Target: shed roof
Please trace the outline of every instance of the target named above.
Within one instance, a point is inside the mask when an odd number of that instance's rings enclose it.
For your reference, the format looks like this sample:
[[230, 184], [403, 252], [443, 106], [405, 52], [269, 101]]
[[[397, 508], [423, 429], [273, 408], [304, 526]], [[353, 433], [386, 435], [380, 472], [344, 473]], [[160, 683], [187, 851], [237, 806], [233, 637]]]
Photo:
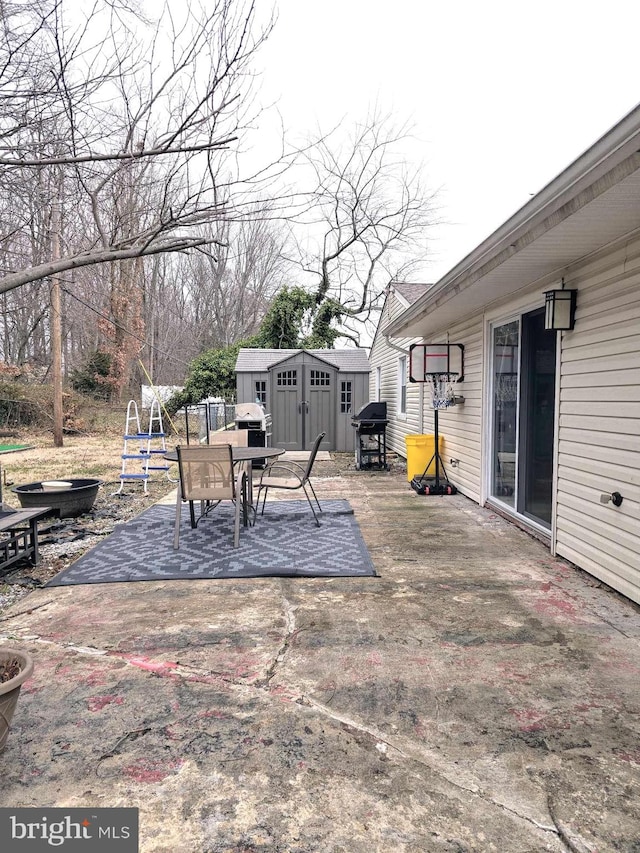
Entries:
[[525, 205], [386, 327], [385, 332], [394, 337], [427, 336], [480, 311], [486, 306], [509, 298], [517, 291], [539, 286], [541, 292], [571, 273], [572, 267], [604, 247], [613, 248], [640, 230], [640, 105], [632, 111], [537, 194]]
[[370, 367], [366, 350], [362, 348], [324, 349], [275, 349], [243, 348], [239, 351], [235, 368], [235, 372], [248, 372], [265, 371], [277, 364], [301, 352], [306, 352], [334, 366], [344, 372], [370, 372]]

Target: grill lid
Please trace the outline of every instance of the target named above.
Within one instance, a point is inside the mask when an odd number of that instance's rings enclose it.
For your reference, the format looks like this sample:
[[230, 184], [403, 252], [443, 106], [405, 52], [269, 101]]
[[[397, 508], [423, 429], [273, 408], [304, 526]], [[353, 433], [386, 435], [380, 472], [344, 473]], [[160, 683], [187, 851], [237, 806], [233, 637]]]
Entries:
[[365, 421], [370, 422], [387, 422], [387, 405], [386, 401], [376, 401], [365, 404], [356, 414], [352, 416], [352, 423], [356, 425], [361, 422]]
[[266, 414], [264, 410], [260, 404], [252, 402], [236, 404], [235, 419], [236, 424], [247, 422], [257, 422], [261, 424], [261, 429], [264, 429], [271, 424], [271, 416]]

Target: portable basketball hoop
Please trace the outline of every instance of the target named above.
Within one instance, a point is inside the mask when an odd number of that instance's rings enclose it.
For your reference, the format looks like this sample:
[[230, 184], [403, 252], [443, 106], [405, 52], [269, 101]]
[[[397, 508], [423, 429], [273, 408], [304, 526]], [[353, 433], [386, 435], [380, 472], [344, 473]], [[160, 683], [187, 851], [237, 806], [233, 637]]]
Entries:
[[[431, 404], [434, 410], [434, 453], [426, 466], [422, 475], [413, 477], [410, 485], [419, 495], [452, 495], [457, 493], [457, 487], [448, 481], [445, 467], [439, 452], [439, 411], [455, 405], [465, 399], [455, 395], [454, 385], [464, 377], [464, 346], [460, 344], [415, 344], [410, 347], [410, 381], [425, 384], [431, 397]], [[431, 464], [435, 462], [435, 476], [426, 476]]]

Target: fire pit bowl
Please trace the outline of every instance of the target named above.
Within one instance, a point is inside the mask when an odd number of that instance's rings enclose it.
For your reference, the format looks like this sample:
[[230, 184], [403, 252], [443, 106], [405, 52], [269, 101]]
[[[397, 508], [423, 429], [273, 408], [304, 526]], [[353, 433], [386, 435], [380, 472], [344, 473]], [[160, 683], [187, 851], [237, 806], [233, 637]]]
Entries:
[[45, 481], [45, 483], [56, 482], [59, 486], [64, 482], [64, 487], [51, 489], [46, 487], [42, 481], [13, 487], [12, 491], [17, 494], [22, 508], [49, 507], [61, 518], [78, 516], [90, 511], [93, 506], [101, 481], [96, 479], [73, 479], [66, 481]]

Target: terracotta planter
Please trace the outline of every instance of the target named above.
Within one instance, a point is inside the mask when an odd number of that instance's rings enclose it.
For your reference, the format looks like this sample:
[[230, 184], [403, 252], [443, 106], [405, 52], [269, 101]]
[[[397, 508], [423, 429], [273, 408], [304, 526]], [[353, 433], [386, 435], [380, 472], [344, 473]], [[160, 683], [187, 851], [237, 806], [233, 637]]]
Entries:
[[0, 752], [4, 749], [8, 736], [9, 730], [22, 684], [33, 674], [33, 661], [30, 655], [24, 651], [4, 647], [0, 647], [0, 666], [3, 667], [13, 661], [17, 661], [20, 669], [17, 675], [5, 682], [0, 682]]

